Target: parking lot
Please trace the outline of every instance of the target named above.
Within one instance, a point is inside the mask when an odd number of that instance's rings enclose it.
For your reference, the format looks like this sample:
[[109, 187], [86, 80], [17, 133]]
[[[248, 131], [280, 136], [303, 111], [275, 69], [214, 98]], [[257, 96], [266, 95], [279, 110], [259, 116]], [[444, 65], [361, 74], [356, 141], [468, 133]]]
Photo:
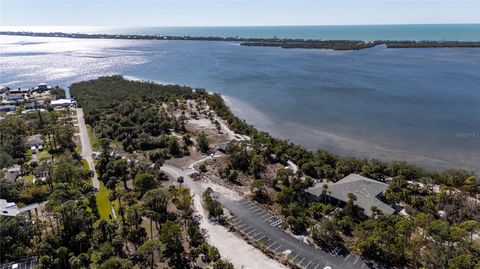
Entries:
[[283, 226], [286, 225], [282, 220], [274, 216], [253, 202], [246, 199], [239, 201], [233, 201], [226, 198], [219, 197], [221, 202], [232, 212], [233, 216], [229, 221], [233, 226], [244, 235], [261, 244], [271, 251], [278, 255], [285, 255], [291, 263], [296, 265], [301, 268], [312, 269], [333, 268], [369, 268], [362, 258], [352, 253], [340, 253], [339, 249], [334, 249], [329, 252], [314, 248], [302, 241], [302, 238], [297, 238], [283, 231]]

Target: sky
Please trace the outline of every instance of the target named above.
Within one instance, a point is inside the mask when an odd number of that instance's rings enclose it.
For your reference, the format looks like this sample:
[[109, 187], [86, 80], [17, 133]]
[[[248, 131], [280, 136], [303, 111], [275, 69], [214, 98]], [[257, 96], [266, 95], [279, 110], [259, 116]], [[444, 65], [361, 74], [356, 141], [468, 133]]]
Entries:
[[378, 24], [424, 24], [447, 23], [480, 23], [480, 0], [474, 0], [115, 0], [0, 0], [0, 26], [243, 26], [266, 25], [355, 25]]

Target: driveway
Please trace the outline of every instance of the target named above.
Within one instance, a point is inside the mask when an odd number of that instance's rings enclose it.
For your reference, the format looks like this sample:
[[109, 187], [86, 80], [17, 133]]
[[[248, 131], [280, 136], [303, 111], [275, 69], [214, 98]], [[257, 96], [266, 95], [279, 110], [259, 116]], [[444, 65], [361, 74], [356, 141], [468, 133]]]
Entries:
[[[226, 209], [227, 209], [235, 216], [231, 221], [234, 226], [241, 232], [252, 239], [257, 241], [262, 244], [270, 250], [278, 254], [285, 254], [289, 260], [301, 268], [314, 269], [322, 269], [329, 265], [332, 269], [337, 268], [344, 268], [348, 269], [359, 268], [369, 268], [360, 257], [350, 253], [343, 256], [332, 254], [322, 250], [317, 249], [284, 232], [280, 227], [282, 224], [280, 220], [246, 198], [238, 201], [216, 192], [215, 195]], [[204, 190], [202, 186], [190, 177], [181, 169], [168, 165], [163, 165], [160, 170], [174, 178], [184, 177], [184, 182], [196, 195], [201, 196]]]
[[81, 154], [82, 158], [86, 160], [88, 164], [90, 169], [95, 173], [92, 179], [92, 186], [98, 190], [100, 188], [100, 184], [98, 180], [98, 176], [95, 167], [92, 155], [93, 153], [91, 144], [85, 122], [84, 117], [83, 109], [79, 108], [76, 108], [76, 112], [79, 130], [80, 130], [80, 134], [81, 150], [82, 148]]

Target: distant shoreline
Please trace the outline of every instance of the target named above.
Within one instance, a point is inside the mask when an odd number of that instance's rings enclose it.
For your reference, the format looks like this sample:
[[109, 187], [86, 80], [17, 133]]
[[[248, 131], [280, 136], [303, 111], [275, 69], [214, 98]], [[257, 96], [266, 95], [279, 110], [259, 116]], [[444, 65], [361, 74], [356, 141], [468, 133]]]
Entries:
[[429, 40], [421, 41], [407, 41], [385, 40], [370, 41], [354, 40], [337, 40], [291, 39], [265, 38], [222, 37], [214, 36], [209, 37], [191, 36], [155, 35], [101, 34], [66, 33], [60, 32], [30, 32], [8, 31], [0, 31], [0, 35], [19, 36], [44, 37], [76, 38], [83, 39], [106, 39], [139, 40], [175, 40], [198, 41], [220, 41], [241, 42], [241, 46], [261, 46], [268, 47], [291, 48], [318, 49], [347, 50], [357, 50], [369, 48], [383, 44], [390, 48], [480, 48], [480, 41], [433, 41]]

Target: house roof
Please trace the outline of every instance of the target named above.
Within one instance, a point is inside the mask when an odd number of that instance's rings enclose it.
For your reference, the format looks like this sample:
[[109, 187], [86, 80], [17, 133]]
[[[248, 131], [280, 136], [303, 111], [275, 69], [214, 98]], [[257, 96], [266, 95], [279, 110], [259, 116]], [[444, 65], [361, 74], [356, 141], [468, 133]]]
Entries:
[[13, 182], [17, 179], [20, 173], [20, 166], [18, 165], [13, 165], [13, 166], [7, 169], [6, 170], [4, 174], [4, 178], [8, 181]]
[[11, 202], [8, 202], [4, 199], [0, 199], [0, 215], [7, 216], [16, 216], [21, 213], [24, 212], [37, 208], [40, 205], [37, 203], [32, 204], [19, 208], [15, 203]]
[[373, 215], [370, 207], [375, 206], [385, 214], [392, 214], [396, 211], [387, 204], [378, 199], [378, 196], [384, 192], [388, 188], [388, 184], [383, 183], [357, 174], [351, 174], [335, 183], [319, 183], [307, 190], [307, 192], [315, 196], [322, 196], [323, 184], [327, 184], [328, 188], [328, 195], [338, 200], [346, 202], [348, 201], [348, 194], [351, 193], [355, 195], [357, 199], [354, 203], [359, 207], [364, 209], [364, 213], [369, 216]]
[[76, 102], [71, 99], [60, 99], [56, 100], [52, 100], [51, 102], [51, 105], [68, 105], [73, 104]]
[[41, 134], [38, 134], [30, 136], [27, 139], [27, 144], [30, 146], [34, 146], [38, 145], [43, 144], [42, 136]]

